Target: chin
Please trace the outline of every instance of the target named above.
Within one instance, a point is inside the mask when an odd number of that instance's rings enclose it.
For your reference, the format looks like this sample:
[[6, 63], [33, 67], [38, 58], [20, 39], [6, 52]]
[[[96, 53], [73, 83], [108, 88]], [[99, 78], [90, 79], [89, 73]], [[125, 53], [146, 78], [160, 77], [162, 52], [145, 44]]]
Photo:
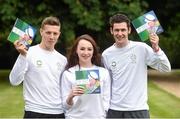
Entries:
[[117, 41], [116, 44], [120, 44], [119, 45], [124, 43], [124, 41], [120, 40], [122, 41]]

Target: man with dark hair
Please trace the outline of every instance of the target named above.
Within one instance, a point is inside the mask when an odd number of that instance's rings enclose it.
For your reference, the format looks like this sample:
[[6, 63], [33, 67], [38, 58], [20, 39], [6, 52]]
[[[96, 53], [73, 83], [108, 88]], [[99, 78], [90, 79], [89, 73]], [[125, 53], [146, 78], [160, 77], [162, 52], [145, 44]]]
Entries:
[[130, 21], [126, 15], [122, 14], [116, 14], [111, 17], [109, 22], [110, 24], [110, 31], [115, 40], [114, 44], [108, 48], [102, 53], [104, 66], [108, 69], [111, 75], [112, 82], [111, 93], [110, 108], [107, 115], [107, 118], [149, 118], [149, 107], [147, 103], [148, 98], [147, 91], [147, 70], [148, 66], [149, 66], [159, 71], [164, 72], [169, 72], [171, 69], [170, 63], [167, 57], [164, 53], [159, 46], [159, 38], [156, 34], [152, 33], [149, 38], [152, 46], [152, 48], [146, 44], [141, 42], [132, 41], [127, 38], [131, 32]]

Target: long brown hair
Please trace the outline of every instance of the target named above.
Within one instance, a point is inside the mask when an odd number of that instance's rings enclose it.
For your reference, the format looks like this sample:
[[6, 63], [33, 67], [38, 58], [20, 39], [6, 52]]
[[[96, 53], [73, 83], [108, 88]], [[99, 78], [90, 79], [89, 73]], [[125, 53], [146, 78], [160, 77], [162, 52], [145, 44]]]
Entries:
[[77, 38], [74, 43], [70, 50], [70, 52], [68, 54], [68, 63], [66, 67], [66, 69], [70, 69], [68, 68], [72, 67], [76, 65], [79, 65], [79, 58], [76, 52], [77, 51], [77, 47], [79, 43], [80, 40], [86, 40], [90, 42], [92, 44], [94, 52], [93, 53], [92, 59], [91, 60], [92, 64], [94, 64], [98, 66], [101, 66], [101, 54], [100, 56], [99, 51], [97, 45], [95, 41], [90, 35], [86, 34], [82, 35], [78, 37]]

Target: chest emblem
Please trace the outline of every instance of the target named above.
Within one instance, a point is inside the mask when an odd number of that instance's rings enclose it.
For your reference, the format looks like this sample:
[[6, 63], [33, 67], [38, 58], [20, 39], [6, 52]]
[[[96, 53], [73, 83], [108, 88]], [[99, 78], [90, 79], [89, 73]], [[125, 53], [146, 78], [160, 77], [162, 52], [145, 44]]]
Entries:
[[116, 67], [116, 62], [114, 60], [111, 64], [112, 67]]
[[42, 61], [41, 60], [37, 60], [36, 63], [37, 66], [40, 67], [42, 66]]

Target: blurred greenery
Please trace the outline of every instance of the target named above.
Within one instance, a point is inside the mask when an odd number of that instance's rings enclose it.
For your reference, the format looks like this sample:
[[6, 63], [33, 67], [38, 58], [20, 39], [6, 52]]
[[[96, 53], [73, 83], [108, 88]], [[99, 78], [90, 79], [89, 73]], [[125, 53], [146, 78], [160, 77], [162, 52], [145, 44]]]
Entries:
[[[109, 17], [113, 14], [117, 12], [123, 12], [129, 16], [132, 20], [143, 14], [148, 11], [153, 10], [156, 14], [160, 22], [164, 29], [164, 33], [160, 34], [160, 46], [167, 55], [170, 61], [173, 68], [180, 68], [180, 42], [179, 38], [180, 24], [180, 13], [178, 12], [180, 7], [180, 0], [161, 0], [157, 1], [147, 0], [102, 0], [47, 0], [0, 0], [0, 20], [1, 24], [0, 27], [0, 69], [11, 69], [16, 59], [18, 54], [12, 44], [7, 41], [7, 38], [17, 17], [29, 23], [38, 28], [40, 27], [41, 22], [44, 17], [49, 16], [57, 16], [60, 20], [62, 24], [61, 33], [60, 39], [56, 47], [58, 51], [65, 55], [68, 48], [72, 43], [77, 36], [82, 34], [87, 33], [93, 36], [98, 44], [101, 52], [106, 48], [110, 46], [113, 42], [112, 38], [109, 32], [109, 27], [108, 23]], [[0, 70], [0, 103], [1, 101], [0, 110], [0, 118], [20, 118], [23, 116], [24, 106], [22, 90], [22, 85], [15, 87], [10, 85], [8, 78], [9, 70]], [[180, 102], [178, 98], [166, 92], [159, 88], [154, 84], [150, 80], [149, 87], [149, 103], [150, 107], [151, 117], [158, 118], [176, 118], [180, 117], [180, 112], [179, 108]], [[130, 38], [134, 40], [140, 41], [134, 29]], [[38, 32], [32, 45], [40, 43], [40, 36]], [[174, 73], [178, 74], [179, 77], [179, 73]]]
[[[171, 62], [172, 68], [180, 68], [180, 52], [178, 52], [180, 47], [179, 33], [180, 29], [180, 12], [179, 14], [180, 1], [178, 0], [161, 0], [157, 1], [147, 0], [146, 1], [142, 0], [87, 0], [55, 0], [51, 1], [47, 0], [24, 0], [26, 1], [18, 0], [0, 0], [0, 23], [1, 21], [0, 30], [0, 57], [3, 62], [0, 63], [1, 66], [0, 69], [8, 69], [12, 67], [17, 56], [14, 46], [6, 40], [14, 24], [16, 18], [18, 17], [36, 27], [39, 29], [42, 20], [47, 16], [57, 16], [60, 20], [62, 24], [61, 34], [60, 39], [56, 47], [62, 54], [66, 55], [67, 50], [71, 45], [76, 37], [82, 34], [87, 33], [93, 36], [98, 44], [101, 52], [108, 47], [113, 43], [112, 37], [109, 32], [109, 27], [108, 23], [109, 17], [113, 14], [118, 12], [122, 12], [128, 15], [131, 20], [132, 20], [145, 13], [151, 10], [154, 10], [161, 24], [164, 29], [163, 33], [159, 35], [160, 37], [160, 47], [164, 50]], [[133, 28], [132, 35], [129, 36], [133, 40], [141, 41], [140, 40]], [[40, 37], [38, 32], [32, 45], [40, 43]]]
[[22, 87], [21, 85], [16, 87], [15, 87], [11, 85], [10, 85], [8, 77], [9, 73], [9, 70], [0, 70], [0, 103], [1, 101], [0, 110], [0, 118], [22, 118], [24, 111], [24, 105], [22, 91]]
[[179, 118], [180, 116], [180, 98], [178, 98], [171, 94], [161, 89], [154, 84], [153, 83], [152, 81], [149, 81], [149, 103], [148, 101], [149, 105], [152, 119], [153, 118]]

